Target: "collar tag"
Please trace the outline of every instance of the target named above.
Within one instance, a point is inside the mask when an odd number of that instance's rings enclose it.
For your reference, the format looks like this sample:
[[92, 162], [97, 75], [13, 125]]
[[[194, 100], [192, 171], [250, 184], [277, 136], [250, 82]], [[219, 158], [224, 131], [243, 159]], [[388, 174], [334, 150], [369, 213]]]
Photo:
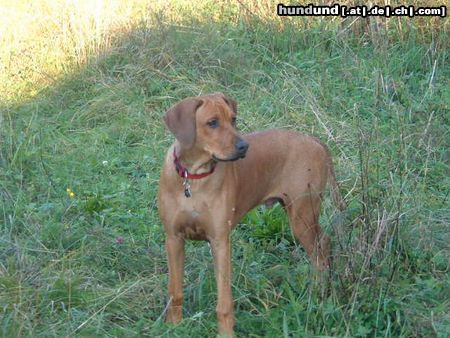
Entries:
[[187, 169], [185, 172], [183, 184], [184, 188], [184, 193], [186, 198], [190, 198], [192, 196], [192, 192], [190, 183], [187, 177], [188, 177], [188, 174]]

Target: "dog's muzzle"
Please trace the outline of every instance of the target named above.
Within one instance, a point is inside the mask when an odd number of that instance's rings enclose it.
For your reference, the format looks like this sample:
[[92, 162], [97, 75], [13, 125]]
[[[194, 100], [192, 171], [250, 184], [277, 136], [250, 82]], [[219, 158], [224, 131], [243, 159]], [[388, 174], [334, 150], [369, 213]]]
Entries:
[[238, 158], [244, 158], [248, 149], [249, 145], [248, 142], [242, 139], [239, 139], [237, 143], [235, 144], [236, 154]]
[[223, 159], [224, 158], [219, 158], [214, 155], [212, 156], [214, 160], [219, 161], [225, 162], [226, 161], [235, 161], [245, 157], [250, 144], [246, 141], [242, 139], [238, 139], [238, 140], [235, 145], [235, 150], [234, 154], [230, 157]]

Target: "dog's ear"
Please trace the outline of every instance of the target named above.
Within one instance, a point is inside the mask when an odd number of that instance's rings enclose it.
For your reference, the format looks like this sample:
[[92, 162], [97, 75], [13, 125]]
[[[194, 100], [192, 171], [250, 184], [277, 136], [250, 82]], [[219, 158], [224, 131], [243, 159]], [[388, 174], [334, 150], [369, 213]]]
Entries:
[[195, 141], [196, 127], [196, 111], [203, 102], [201, 99], [193, 97], [189, 97], [176, 104], [167, 111], [164, 117], [165, 124], [179, 142], [188, 148], [192, 147]]
[[220, 92], [218, 92], [213, 94], [220, 96], [226, 103], [235, 114], [237, 114], [237, 105], [236, 101], [228, 97], [224, 94]]

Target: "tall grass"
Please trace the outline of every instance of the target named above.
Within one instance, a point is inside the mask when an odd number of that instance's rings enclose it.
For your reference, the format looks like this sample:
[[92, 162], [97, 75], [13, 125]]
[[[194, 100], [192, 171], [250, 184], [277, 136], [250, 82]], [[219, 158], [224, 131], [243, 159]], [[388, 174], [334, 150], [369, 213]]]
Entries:
[[[166, 109], [182, 97], [223, 90], [239, 102], [239, 128], [244, 132], [275, 127], [289, 128], [316, 135], [330, 146], [348, 209], [338, 214], [326, 196], [320, 222], [333, 239], [334, 267], [327, 275], [314, 274], [301, 247], [294, 242], [282, 208], [252, 210], [233, 233], [233, 293], [236, 300], [237, 335], [243, 337], [314, 336], [353, 337], [445, 337], [449, 335], [448, 236], [448, 139], [449, 73], [448, 20], [439, 18], [282, 18], [275, 16], [275, 1], [50, 1], [0, 1], [0, 336], [135, 336], [215, 336], [215, 282], [209, 248], [203, 243], [189, 242], [185, 281], [185, 319], [178, 327], [165, 325], [167, 271], [162, 232], [155, 201], [161, 162], [172, 139], [160, 120]], [[415, 7], [427, 3], [413, 0]]]

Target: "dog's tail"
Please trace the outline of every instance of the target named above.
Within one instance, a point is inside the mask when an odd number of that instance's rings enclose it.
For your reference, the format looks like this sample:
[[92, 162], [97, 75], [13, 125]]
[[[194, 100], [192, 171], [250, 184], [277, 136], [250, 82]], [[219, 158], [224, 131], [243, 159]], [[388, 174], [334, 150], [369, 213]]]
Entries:
[[346, 208], [346, 204], [342, 197], [340, 193], [335, 175], [333, 163], [331, 157], [332, 156], [329, 156], [328, 165], [328, 181], [331, 187], [331, 194], [334, 205], [341, 211], [342, 211]]

